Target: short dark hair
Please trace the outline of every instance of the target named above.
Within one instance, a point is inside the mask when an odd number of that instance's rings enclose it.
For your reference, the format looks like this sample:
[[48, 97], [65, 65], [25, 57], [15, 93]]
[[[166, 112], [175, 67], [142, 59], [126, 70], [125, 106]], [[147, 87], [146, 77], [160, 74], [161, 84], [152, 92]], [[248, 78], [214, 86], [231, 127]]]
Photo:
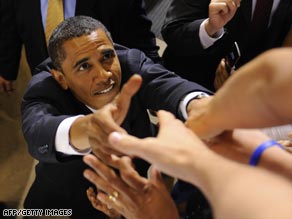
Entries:
[[105, 26], [99, 21], [90, 17], [86, 16], [75, 16], [65, 20], [56, 27], [52, 33], [49, 40], [48, 48], [49, 56], [51, 57], [52, 63], [55, 69], [62, 71], [61, 64], [64, 60], [66, 58], [66, 54], [63, 48], [63, 44], [68, 40], [90, 34], [98, 29], [102, 29], [106, 34], [111, 42], [112, 40], [111, 35]]

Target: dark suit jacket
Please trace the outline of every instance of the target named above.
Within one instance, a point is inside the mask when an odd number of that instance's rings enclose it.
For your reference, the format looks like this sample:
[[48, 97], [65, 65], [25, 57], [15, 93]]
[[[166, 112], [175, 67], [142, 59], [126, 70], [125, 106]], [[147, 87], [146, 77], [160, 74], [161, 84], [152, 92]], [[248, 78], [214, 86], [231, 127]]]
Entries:
[[[88, 114], [92, 112], [87, 108], [74, 97], [70, 91], [63, 90], [48, 72], [49, 67], [47, 62], [38, 69], [42, 72], [35, 75], [30, 82], [23, 99], [22, 106], [23, 132], [29, 147], [30, 154], [40, 162], [36, 168], [36, 179], [30, 191], [25, 203], [25, 207], [30, 208], [72, 208], [74, 213], [80, 213], [82, 218], [87, 218], [84, 213], [93, 211], [86, 199], [85, 189], [90, 185], [82, 176], [82, 171], [87, 167], [83, 163], [80, 156], [63, 156], [55, 151], [55, 133], [61, 121], [68, 117], [81, 114]], [[198, 90], [208, 92], [206, 89], [195, 83], [187, 81], [170, 72], [160, 65], [154, 63], [141, 52], [135, 49], [129, 49], [116, 45], [116, 50], [121, 64], [123, 84], [135, 73], [141, 74], [143, 81], [142, 86], [138, 93], [132, 98], [132, 102], [127, 116], [122, 126], [131, 134], [142, 138], [153, 134], [146, 110], [147, 108], [155, 110], [162, 109], [168, 110], [178, 116], [178, 106], [181, 99], [189, 92]], [[141, 160], [135, 165], [141, 174], [145, 175], [147, 167]], [[80, 208], [75, 209], [76, 205]]]
[[[0, 0], [0, 75], [9, 80], [15, 80], [17, 76], [21, 47], [23, 43], [25, 46], [27, 60], [33, 74], [34, 68], [48, 57], [42, 21], [40, 6], [40, 0]], [[76, 0], [76, 10], [75, 15], [87, 15], [99, 20], [106, 26], [111, 33], [114, 42], [124, 45], [130, 48], [137, 48], [145, 52], [145, 54], [155, 61], [159, 61], [158, 48], [156, 45], [155, 37], [151, 30], [151, 22], [146, 16], [144, 8], [142, 6], [142, 0]]]
[[281, 0], [278, 8], [273, 16], [271, 24], [264, 36], [258, 42], [252, 37], [249, 30], [251, 23], [252, 0], [245, 0], [241, 2], [241, 5], [233, 19], [225, 26], [226, 34], [219, 41], [209, 48], [205, 50], [202, 48], [199, 37], [199, 28], [202, 21], [208, 17], [208, 6], [211, 1], [199, 0], [173, 0], [168, 11], [165, 23], [162, 29], [162, 34], [164, 39], [168, 45], [164, 55], [165, 62], [165, 66], [184, 77], [201, 84], [213, 90], [214, 73], [221, 59], [226, 55], [234, 41], [238, 41], [242, 56], [238, 66], [240, 66], [253, 58], [260, 53], [268, 49], [281, 46], [284, 38], [292, 26], [292, 0]]

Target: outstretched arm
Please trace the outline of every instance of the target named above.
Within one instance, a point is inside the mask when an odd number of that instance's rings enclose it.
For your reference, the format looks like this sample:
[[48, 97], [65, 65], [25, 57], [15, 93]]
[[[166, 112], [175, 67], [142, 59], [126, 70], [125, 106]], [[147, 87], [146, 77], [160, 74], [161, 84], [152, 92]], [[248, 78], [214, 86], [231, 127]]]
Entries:
[[292, 59], [292, 49], [287, 48], [271, 50], [261, 55], [242, 67], [234, 74], [230, 78], [220, 89], [214, 96], [209, 98], [210, 100], [194, 114], [190, 114], [186, 125], [201, 137], [206, 138], [211, 137], [215, 133], [219, 133], [224, 130], [228, 130], [236, 128], [258, 128], [286, 124], [292, 122], [291, 108], [292, 110], [292, 102], [287, 100], [291, 99], [292, 92], [291, 88], [292, 76], [292, 63], [288, 61]]

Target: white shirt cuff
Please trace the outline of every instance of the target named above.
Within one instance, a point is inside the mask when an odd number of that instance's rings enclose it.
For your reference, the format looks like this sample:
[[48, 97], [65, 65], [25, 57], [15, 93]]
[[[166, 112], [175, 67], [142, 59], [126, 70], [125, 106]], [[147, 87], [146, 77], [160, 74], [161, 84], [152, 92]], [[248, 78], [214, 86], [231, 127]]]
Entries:
[[78, 151], [73, 148], [70, 144], [69, 135], [69, 131], [71, 126], [75, 120], [84, 115], [77, 115], [79, 116], [70, 117], [63, 120], [58, 127], [56, 134], [55, 141], [56, 152], [57, 151], [67, 155], [83, 155], [88, 154], [92, 151], [90, 146], [88, 146], [88, 149], [82, 151]]
[[199, 31], [199, 36], [201, 44], [204, 49], [206, 49], [211, 46], [224, 35], [224, 28], [222, 28], [213, 36], [215, 37], [210, 37], [206, 31], [205, 27], [205, 23], [206, 23], [208, 19], [206, 19], [201, 23]]
[[185, 120], [188, 118], [187, 109], [187, 107], [190, 101], [194, 99], [197, 99], [200, 95], [200, 97], [205, 96], [209, 96], [208, 94], [203, 92], [198, 91], [196, 92], [192, 92], [186, 95], [180, 103], [179, 108], [181, 114]]

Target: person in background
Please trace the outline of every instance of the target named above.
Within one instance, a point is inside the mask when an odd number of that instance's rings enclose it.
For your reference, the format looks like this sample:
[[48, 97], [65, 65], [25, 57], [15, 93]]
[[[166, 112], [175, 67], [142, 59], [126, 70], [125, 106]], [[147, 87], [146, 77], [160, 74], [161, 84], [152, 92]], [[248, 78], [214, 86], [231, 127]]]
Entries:
[[[214, 0], [208, 1], [200, 0], [196, 1], [192, 0], [173, 0], [168, 10], [165, 22], [162, 28], [162, 35], [168, 46], [163, 56], [165, 66], [183, 77], [201, 84], [210, 89], [215, 90], [214, 86], [215, 74], [217, 68], [222, 58], [225, 58], [233, 49], [235, 41], [238, 44], [241, 56], [236, 65], [237, 68], [248, 62], [261, 53], [269, 49], [282, 46], [289, 31], [291, 32], [292, 20], [292, 2], [288, 0], [247, 0], [243, 1], [237, 0]], [[216, 86], [217, 90], [220, 86], [217, 79]], [[223, 78], [223, 83], [229, 75]]]
[[17, 76], [22, 45], [25, 47], [26, 57], [28, 63], [32, 74], [35, 74], [35, 67], [48, 57], [48, 49], [47, 51], [48, 40], [52, 30], [63, 20], [76, 15], [86, 15], [100, 20], [110, 31], [115, 42], [131, 48], [136, 48], [141, 50], [155, 62], [160, 61], [156, 44], [155, 36], [151, 31], [151, 22], [146, 15], [142, 0], [125, 0], [123, 1], [115, 0], [23, 0], [0, 0], [0, 92], [5, 92], [9, 93], [14, 90], [13, 83]]

